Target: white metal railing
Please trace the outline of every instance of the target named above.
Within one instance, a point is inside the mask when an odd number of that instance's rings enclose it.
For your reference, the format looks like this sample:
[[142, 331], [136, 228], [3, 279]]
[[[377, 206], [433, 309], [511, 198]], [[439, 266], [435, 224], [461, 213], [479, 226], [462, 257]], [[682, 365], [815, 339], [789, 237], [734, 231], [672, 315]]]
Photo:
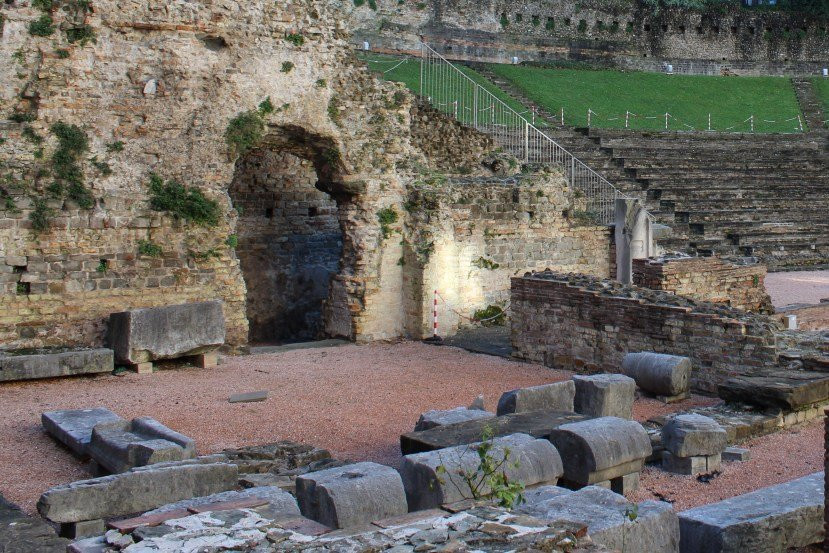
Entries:
[[500, 147], [527, 163], [541, 163], [557, 165], [562, 170], [571, 188], [579, 199], [577, 203], [584, 206], [585, 214], [604, 224], [614, 224], [616, 199], [633, 199], [620, 191], [601, 175], [583, 163], [478, 82], [446, 59], [427, 44], [421, 43], [420, 94], [437, 109], [453, 116], [461, 122], [491, 135]]

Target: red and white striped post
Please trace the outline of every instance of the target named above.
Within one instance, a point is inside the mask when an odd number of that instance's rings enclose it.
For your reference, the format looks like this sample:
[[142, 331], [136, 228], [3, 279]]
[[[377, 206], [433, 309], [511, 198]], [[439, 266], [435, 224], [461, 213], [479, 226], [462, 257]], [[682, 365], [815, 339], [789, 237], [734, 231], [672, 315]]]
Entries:
[[433, 337], [436, 338], [438, 337], [438, 292], [436, 289], [434, 292], [433, 323]]

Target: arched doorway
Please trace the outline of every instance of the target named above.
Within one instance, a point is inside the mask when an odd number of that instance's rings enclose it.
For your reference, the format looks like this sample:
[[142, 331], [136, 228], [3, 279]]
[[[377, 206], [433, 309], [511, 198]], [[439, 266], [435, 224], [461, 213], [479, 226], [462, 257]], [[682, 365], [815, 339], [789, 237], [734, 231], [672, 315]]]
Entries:
[[315, 140], [301, 129], [295, 128], [272, 129], [262, 146], [247, 153], [238, 160], [229, 194], [239, 214], [237, 226], [237, 252], [247, 289], [247, 316], [249, 323], [249, 341], [254, 344], [272, 344], [314, 340], [326, 336], [324, 318], [332, 279], [342, 268], [343, 237], [337, 201], [321, 189], [331, 190], [336, 164], [333, 145], [324, 140]]

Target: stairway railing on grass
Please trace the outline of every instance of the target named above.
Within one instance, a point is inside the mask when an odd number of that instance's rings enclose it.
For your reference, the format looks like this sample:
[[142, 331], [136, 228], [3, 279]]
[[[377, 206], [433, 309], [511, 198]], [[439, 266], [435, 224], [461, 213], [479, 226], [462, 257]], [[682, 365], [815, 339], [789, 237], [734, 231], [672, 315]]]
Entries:
[[553, 164], [562, 170], [571, 188], [584, 206], [585, 213], [601, 224], [613, 224], [615, 215], [615, 199], [633, 199], [620, 191], [601, 175], [583, 163], [471, 76], [450, 62], [427, 44], [421, 43], [420, 92], [435, 108], [454, 117], [461, 122], [491, 135], [500, 147], [527, 163], [538, 163]]

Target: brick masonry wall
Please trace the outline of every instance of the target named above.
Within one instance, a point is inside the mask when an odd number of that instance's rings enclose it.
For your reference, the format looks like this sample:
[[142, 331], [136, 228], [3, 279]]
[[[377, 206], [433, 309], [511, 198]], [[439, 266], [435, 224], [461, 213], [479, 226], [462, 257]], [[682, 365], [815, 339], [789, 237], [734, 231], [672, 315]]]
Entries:
[[715, 257], [700, 257], [694, 258], [633, 260], [633, 281], [636, 285], [655, 290], [660, 290], [702, 301], [725, 304], [735, 308], [756, 312], [773, 313], [771, 299], [764, 286], [766, 267], [756, 264], [732, 264]]
[[[718, 384], [733, 376], [778, 364], [773, 326], [760, 316], [751, 316], [739, 311], [705, 304], [692, 304], [675, 296], [652, 292], [636, 287], [626, 292], [610, 283], [591, 279], [580, 279], [571, 283], [565, 275], [548, 273], [513, 278], [511, 291], [512, 313], [511, 327], [513, 354], [518, 358], [552, 367], [586, 373], [619, 372], [624, 354], [631, 352], [650, 351], [687, 356], [693, 360], [692, 387], [700, 392], [716, 393]], [[651, 294], [658, 294], [664, 301], [654, 302]]]
[[378, 10], [350, 6], [349, 25], [354, 31], [354, 44], [361, 44], [365, 40], [378, 47], [406, 51], [416, 51], [420, 36], [445, 49], [447, 54], [456, 58], [509, 63], [514, 55], [523, 60], [543, 61], [568, 59], [630, 69], [663, 71], [663, 63], [673, 63], [677, 72], [701, 74], [718, 74], [725, 70], [741, 74], [817, 74], [827, 60], [829, 33], [825, 22], [785, 13], [733, 9], [724, 13], [663, 9], [655, 15], [636, 8], [626, 9], [600, 2], [587, 5], [557, 0], [525, 0], [520, 2], [455, 0], [424, 3], [377, 0]]

